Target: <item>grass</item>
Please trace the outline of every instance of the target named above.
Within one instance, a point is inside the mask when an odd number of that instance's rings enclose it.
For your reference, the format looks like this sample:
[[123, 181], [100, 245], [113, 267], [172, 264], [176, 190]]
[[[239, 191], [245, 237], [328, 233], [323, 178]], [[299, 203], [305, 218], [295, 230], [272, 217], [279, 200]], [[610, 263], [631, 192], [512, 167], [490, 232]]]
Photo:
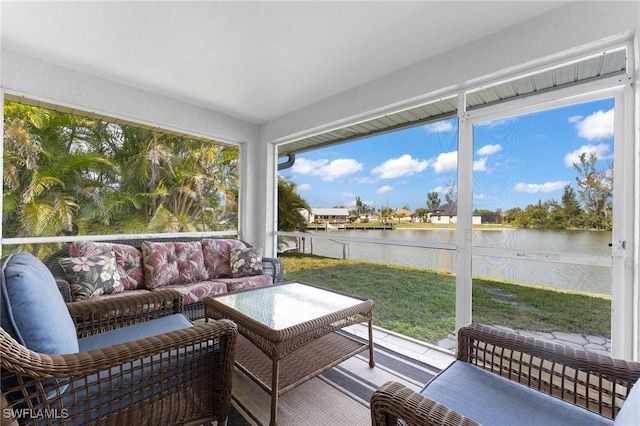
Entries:
[[[375, 300], [374, 324], [414, 338], [433, 343], [445, 337], [455, 329], [455, 276], [430, 270], [379, 263], [337, 259], [293, 253], [279, 255], [284, 264], [284, 281], [296, 280]], [[507, 326], [517, 329], [536, 331], [560, 331], [610, 337], [610, 300], [606, 298], [481, 279], [473, 279], [473, 322]]]

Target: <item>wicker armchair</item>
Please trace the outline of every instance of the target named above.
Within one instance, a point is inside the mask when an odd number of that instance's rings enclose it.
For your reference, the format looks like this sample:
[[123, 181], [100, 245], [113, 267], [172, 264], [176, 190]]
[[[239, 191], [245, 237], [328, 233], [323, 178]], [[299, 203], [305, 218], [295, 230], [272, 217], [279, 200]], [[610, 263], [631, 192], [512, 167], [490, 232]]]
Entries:
[[[221, 425], [226, 422], [230, 408], [232, 378], [237, 327], [230, 321], [214, 321], [204, 324], [193, 325], [182, 313], [182, 296], [173, 290], [162, 290], [123, 297], [75, 302], [66, 304], [77, 333], [80, 351], [71, 353], [39, 353], [26, 347], [9, 332], [12, 324], [20, 325], [20, 321], [12, 319], [0, 329], [0, 348], [2, 424], [15, 425], [21, 424], [36, 425], [59, 423], [69, 424], [134, 425], [196, 425], [216, 421]], [[52, 277], [48, 277], [53, 288], [49, 293], [50, 305], [64, 304]], [[8, 309], [6, 280], [11, 279], [3, 266], [3, 316]], [[18, 284], [28, 288], [35, 280], [34, 275], [43, 271], [37, 269]], [[39, 332], [49, 326], [34, 318], [33, 328]], [[33, 309], [47, 311], [49, 306], [40, 306]], [[58, 300], [50, 299], [57, 293]]]
[[[619, 424], [636, 424], [640, 416], [640, 384], [634, 387], [640, 376], [640, 363], [621, 360], [523, 336], [479, 324], [473, 324], [459, 329], [457, 360], [427, 384], [420, 394], [396, 382], [385, 383], [372, 394], [371, 401], [372, 425], [395, 425], [399, 424], [418, 425], [450, 425], [505, 424], [549, 424], [549, 420], [541, 420], [538, 414], [554, 417], [553, 424], [614, 424]], [[521, 404], [513, 405], [514, 394], [523, 396]], [[446, 376], [453, 366], [462, 368], [453, 375]], [[631, 400], [624, 407], [624, 414], [620, 414], [622, 405], [629, 396]], [[485, 415], [484, 419], [472, 416], [479, 412]], [[478, 387], [471, 382], [474, 378], [479, 383]], [[505, 401], [511, 401], [512, 405], [505, 407]]]

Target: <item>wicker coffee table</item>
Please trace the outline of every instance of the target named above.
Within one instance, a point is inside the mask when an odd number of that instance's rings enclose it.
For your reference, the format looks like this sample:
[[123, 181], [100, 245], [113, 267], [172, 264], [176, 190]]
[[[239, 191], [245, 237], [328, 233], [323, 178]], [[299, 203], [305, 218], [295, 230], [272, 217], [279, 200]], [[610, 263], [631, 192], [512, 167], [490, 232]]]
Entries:
[[[368, 347], [370, 368], [374, 367], [372, 328], [371, 320], [374, 302], [346, 295], [307, 284], [291, 282], [204, 299], [207, 317], [216, 319], [229, 318], [237, 324], [240, 335], [236, 347], [236, 365], [271, 395], [271, 425], [276, 425], [278, 397], [298, 385], [331, 368]], [[337, 331], [347, 326], [368, 321], [369, 341], [364, 343]]]

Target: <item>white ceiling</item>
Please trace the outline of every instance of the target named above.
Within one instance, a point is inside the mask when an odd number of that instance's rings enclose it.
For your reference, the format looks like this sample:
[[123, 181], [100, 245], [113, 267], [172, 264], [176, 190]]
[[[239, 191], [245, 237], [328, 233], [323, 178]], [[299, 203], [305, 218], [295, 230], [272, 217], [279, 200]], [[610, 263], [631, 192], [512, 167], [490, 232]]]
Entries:
[[2, 16], [2, 48], [19, 52], [53, 63], [73, 68], [121, 83], [171, 97], [258, 124], [271, 120], [472, 41], [496, 32], [568, 3], [556, 1], [410, 1], [351, 2], [325, 1], [275, 2], [267, 1], [240, 2], [223, 1], [47, 1], [43, 2], [3, 0], [0, 9]]

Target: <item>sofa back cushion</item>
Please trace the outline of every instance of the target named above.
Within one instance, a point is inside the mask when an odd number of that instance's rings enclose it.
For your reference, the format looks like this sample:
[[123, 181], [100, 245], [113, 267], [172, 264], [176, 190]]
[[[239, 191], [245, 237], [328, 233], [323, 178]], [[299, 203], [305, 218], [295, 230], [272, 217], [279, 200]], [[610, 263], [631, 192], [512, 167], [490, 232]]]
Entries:
[[173, 284], [180, 284], [200, 281], [207, 278], [207, 271], [204, 264], [202, 245], [200, 241], [190, 242], [158, 242], [144, 241], [141, 245], [145, 283], [146, 288], [152, 289]]
[[233, 239], [202, 239], [202, 245], [205, 265], [210, 279], [225, 278], [231, 277], [231, 271], [229, 254], [232, 248], [244, 249], [246, 246], [241, 240]]
[[55, 354], [74, 353], [78, 352], [78, 343], [75, 326], [53, 276], [47, 267], [34, 256], [28, 253], [16, 253], [4, 258], [2, 264], [0, 304], [0, 319], [2, 328], [17, 341], [27, 348], [40, 353]]
[[120, 280], [124, 290], [140, 289], [144, 288], [144, 277], [142, 265], [142, 254], [137, 248], [130, 245], [100, 242], [84, 241], [73, 242], [69, 247], [69, 255], [72, 257], [89, 257], [114, 252], [116, 259], [117, 271], [120, 276]]

